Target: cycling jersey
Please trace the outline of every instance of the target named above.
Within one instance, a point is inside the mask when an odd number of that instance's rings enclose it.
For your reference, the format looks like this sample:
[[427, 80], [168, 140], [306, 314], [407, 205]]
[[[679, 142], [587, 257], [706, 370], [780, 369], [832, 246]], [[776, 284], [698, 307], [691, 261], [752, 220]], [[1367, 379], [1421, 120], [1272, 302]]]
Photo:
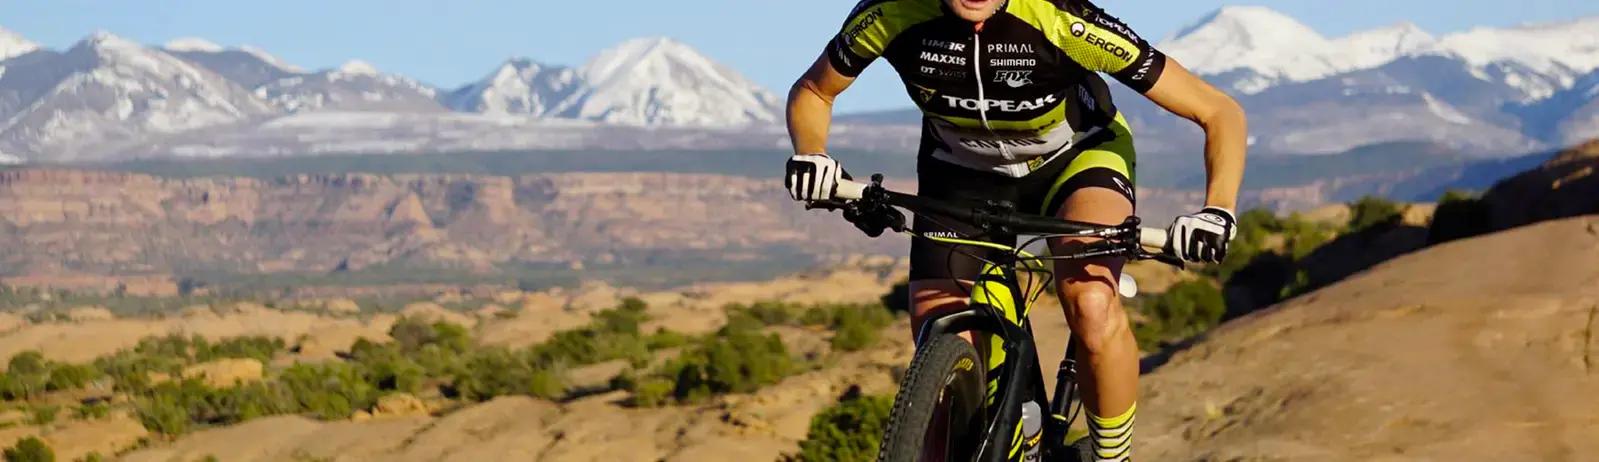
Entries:
[[1139, 93], [1147, 92], [1159, 78], [1167, 58], [1122, 22], [1086, 0], [1008, 0], [992, 18], [977, 26], [948, 11], [944, 0], [863, 0], [858, 4], [826, 52], [833, 67], [845, 76], [856, 77], [875, 59], [883, 56], [899, 73], [913, 101], [922, 111], [934, 158], [970, 168], [1021, 178], [1087, 138], [1108, 130], [1117, 115], [1107, 85], [1097, 72], [1107, 73]]

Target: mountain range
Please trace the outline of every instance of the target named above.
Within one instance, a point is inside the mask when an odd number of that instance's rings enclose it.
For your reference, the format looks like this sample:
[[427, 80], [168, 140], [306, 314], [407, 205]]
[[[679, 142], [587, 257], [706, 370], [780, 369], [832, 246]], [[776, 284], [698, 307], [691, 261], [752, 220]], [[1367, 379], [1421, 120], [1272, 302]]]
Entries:
[[[603, 52], [580, 67], [549, 66], [524, 58], [510, 59], [482, 79], [449, 91], [383, 71], [357, 59], [333, 69], [306, 71], [253, 47], [228, 48], [197, 38], [178, 39], [159, 47], [145, 46], [101, 31], [62, 51], [44, 49], [10, 32], [0, 31], [0, 162], [97, 160], [157, 156], [265, 155], [326, 152], [397, 152], [429, 150], [597, 147], [617, 132], [625, 133], [626, 147], [649, 140], [639, 128], [679, 128], [691, 138], [703, 138], [705, 129], [776, 125], [780, 113], [776, 96], [680, 42], [665, 38], [633, 39]], [[776, 140], [763, 135], [745, 144], [769, 146]], [[438, 146], [440, 140], [466, 139], [475, 144]], [[496, 145], [496, 137], [514, 138]]]
[[[61, 51], [43, 48], [15, 34], [0, 29], [0, 162], [72, 162], [154, 157], [266, 156], [332, 153], [401, 153], [545, 149], [708, 149], [784, 147], [780, 97], [680, 42], [664, 38], [635, 39], [620, 44], [573, 68], [520, 57], [506, 60], [476, 81], [445, 89], [382, 71], [358, 59], [333, 69], [304, 70], [251, 46], [225, 47], [195, 37], [148, 47], [101, 31]], [[1331, 154], [1379, 143], [1425, 140], [1468, 156], [1493, 157], [1532, 152], [1599, 136], [1599, 17], [1504, 28], [1479, 28], [1437, 37], [1409, 23], [1329, 38], [1288, 16], [1263, 7], [1224, 7], [1159, 42], [1158, 47], [1240, 99], [1251, 115], [1254, 152], [1282, 154]], [[835, 147], [906, 152], [917, 141], [919, 114], [908, 110], [841, 116], [835, 131]], [[1199, 130], [1122, 88], [1117, 103], [1139, 129], [1140, 150], [1152, 154], [1191, 152], [1202, 140]]]

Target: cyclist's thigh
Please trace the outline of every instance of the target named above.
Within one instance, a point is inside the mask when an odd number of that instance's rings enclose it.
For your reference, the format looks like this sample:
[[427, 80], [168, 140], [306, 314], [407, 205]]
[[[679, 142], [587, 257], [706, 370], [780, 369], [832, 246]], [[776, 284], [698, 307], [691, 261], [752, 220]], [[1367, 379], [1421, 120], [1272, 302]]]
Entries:
[[[971, 281], [980, 273], [984, 259], [992, 258], [993, 250], [980, 247], [944, 244], [918, 238], [912, 240], [910, 254], [910, 283], [913, 311], [918, 319], [944, 311], [964, 308]], [[972, 201], [991, 200], [1015, 201], [1014, 179], [976, 171], [924, 156], [918, 162], [919, 195], [935, 199]], [[920, 235], [1006, 243], [1014, 243], [1015, 235], [986, 235], [976, 226], [948, 219], [916, 215], [911, 228]]]
[[[1135, 213], [1135, 195], [1133, 176], [1136, 157], [1131, 133], [1119, 114], [1110, 128], [1116, 136], [1112, 139], [1083, 151], [1073, 158], [1055, 179], [1042, 203], [1045, 212], [1070, 220], [1109, 225], [1119, 224]], [[1089, 288], [1110, 288], [1113, 295], [1124, 258], [1098, 258], [1089, 260], [1060, 261], [1056, 263], [1057, 277], [1067, 295]], [[1056, 255], [1070, 254], [1092, 239], [1057, 239], [1050, 242], [1051, 252]]]

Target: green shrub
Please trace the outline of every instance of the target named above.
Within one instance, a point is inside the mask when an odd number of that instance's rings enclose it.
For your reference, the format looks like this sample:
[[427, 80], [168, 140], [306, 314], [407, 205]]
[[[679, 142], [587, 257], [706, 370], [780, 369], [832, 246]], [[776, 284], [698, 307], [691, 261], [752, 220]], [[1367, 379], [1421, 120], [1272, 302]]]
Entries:
[[51, 391], [79, 389], [101, 376], [100, 371], [88, 364], [52, 364], [46, 384], [46, 389]]
[[[643, 362], [649, 360], [652, 339], [647, 339], [641, 332], [640, 327], [648, 318], [645, 303], [635, 298], [627, 298], [617, 307], [597, 313], [589, 324], [581, 328], [558, 332], [548, 340], [532, 349], [533, 362], [544, 367], [563, 365], [584, 365], [619, 359], [625, 359], [636, 362]], [[671, 343], [672, 339], [662, 337], [663, 344]]]
[[6, 462], [54, 462], [55, 454], [51, 448], [38, 438], [32, 436], [19, 440], [16, 445], [3, 451], [3, 457]]
[[498, 396], [513, 395], [528, 395], [548, 399], [560, 398], [565, 394], [566, 388], [563, 378], [557, 371], [538, 366], [524, 354], [501, 348], [492, 348], [477, 352], [470, 356], [463, 371], [454, 378], [451, 386], [462, 398], [475, 401], [484, 401]]
[[1226, 310], [1226, 304], [1220, 291], [1213, 283], [1205, 280], [1190, 280], [1175, 284], [1163, 293], [1145, 300], [1140, 310], [1146, 319], [1134, 326], [1134, 331], [1141, 348], [1149, 350], [1158, 348], [1162, 343], [1191, 336], [1208, 329], [1220, 321]]
[[78, 407], [75, 411], [77, 417], [82, 420], [94, 420], [103, 419], [109, 416], [111, 408], [109, 404], [105, 402], [96, 402], [85, 404]]
[[303, 410], [321, 418], [330, 420], [347, 418], [356, 410], [370, 408], [376, 399], [377, 389], [363, 379], [360, 372], [353, 365], [342, 363], [330, 363], [314, 364], [298, 363], [282, 371], [278, 380]]
[[136, 403], [135, 412], [141, 423], [146, 429], [152, 432], [169, 436], [174, 436], [186, 433], [189, 429], [190, 420], [188, 410], [182, 402], [180, 397], [167, 394], [158, 394], [141, 400]]
[[1369, 230], [1393, 226], [1400, 222], [1401, 214], [1401, 209], [1399, 205], [1387, 199], [1375, 196], [1366, 196], [1350, 204], [1351, 214], [1347, 227], [1350, 233], [1359, 233]]
[[56, 405], [37, 405], [29, 408], [29, 422], [35, 425], [48, 425], [54, 422], [61, 408]]
[[796, 455], [798, 460], [810, 462], [843, 462], [870, 461], [876, 458], [880, 441], [893, 404], [893, 398], [886, 396], [860, 396], [845, 399], [821, 412], [812, 418], [806, 440], [800, 442], [800, 452]]
[[730, 325], [704, 340], [692, 351], [686, 353], [664, 367], [662, 375], [676, 378], [673, 395], [678, 401], [692, 402], [716, 395], [731, 393], [747, 393], [776, 382], [797, 369], [780, 338], [774, 334], [763, 335], [757, 330], [740, 328]]
[[673, 380], [662, 378], [647, 378], [635, 384], [631, 384], [632, 394], [630, 401], [631, 405], [643, 407], [658, 407], [669, 403], [674, 397], [674, 392], [676, 385]]

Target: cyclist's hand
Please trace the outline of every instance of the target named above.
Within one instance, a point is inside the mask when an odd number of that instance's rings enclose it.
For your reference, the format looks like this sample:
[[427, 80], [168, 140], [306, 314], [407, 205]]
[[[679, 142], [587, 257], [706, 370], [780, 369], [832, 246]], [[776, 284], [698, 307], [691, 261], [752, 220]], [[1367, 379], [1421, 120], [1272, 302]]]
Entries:
[[1220, 263], [1225, 257], [1229, 243], [1236, 235], [1236, 219], [1231, 211], [1220, 207], [1207, 206], [1199, 212], [1178, 217], [1168, 230], [1169, 240], [1165, 250], [1187, 262], [1200, 263]]
[[820, 154], [799, 154], [791, 157], [786, 164], [785, 186], [794, 200], [811, 202], [832, 200], [839, 178], [843, 178], [842, 167], [837, 161], [826, 155]]

